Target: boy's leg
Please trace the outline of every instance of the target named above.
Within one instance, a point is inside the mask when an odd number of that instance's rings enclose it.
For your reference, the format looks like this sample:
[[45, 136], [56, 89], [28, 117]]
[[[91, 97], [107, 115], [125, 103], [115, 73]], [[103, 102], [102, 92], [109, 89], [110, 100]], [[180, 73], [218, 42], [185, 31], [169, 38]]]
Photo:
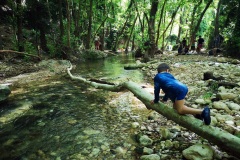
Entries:
[[198, 109], [191, 108], [184, 105], [185, 100], [184, 99], [182, 100], [175, 100], [175, 101], [173, 105], [174, 109], [175, 108], [179, 114], [193, 114], [191, 115], [201, 114], [202, 112], [202, 110]]
[[203, 119], [205, 124], [208, 125], [211, 123], [210, 110], [208, 107], [205, 107], [203, 110], [191, 108], [184, 105], [184, 99], [182, 100], [175, 100], [174, 104], [173, 105], [173, 106], [177, 111], [179, 114], [191, 114], [195, 116], [197, 118], [202, 120]]

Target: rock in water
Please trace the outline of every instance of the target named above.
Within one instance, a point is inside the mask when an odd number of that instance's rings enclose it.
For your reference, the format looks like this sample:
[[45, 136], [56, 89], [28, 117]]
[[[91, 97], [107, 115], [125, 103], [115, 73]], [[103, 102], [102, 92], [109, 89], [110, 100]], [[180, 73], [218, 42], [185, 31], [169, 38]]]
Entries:
[[7, 99], [9, 95], [11, 92], [8, 86], [6, 85], [0, 85], [0, 102], [1, 102]]
[[213, 149], [209, 146], [205, 144], [197, 144], [195, 145], [194, 145], [184, 150], [183, 151], [183, 156], [188, 160], [212, 160], [213, 158]]

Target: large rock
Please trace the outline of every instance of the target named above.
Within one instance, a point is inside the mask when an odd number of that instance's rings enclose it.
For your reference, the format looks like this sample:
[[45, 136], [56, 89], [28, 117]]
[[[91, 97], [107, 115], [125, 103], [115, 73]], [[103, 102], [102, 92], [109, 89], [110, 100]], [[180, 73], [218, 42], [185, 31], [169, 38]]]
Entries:
[[11, 92], [10, 88], [6, 85], [0, 85], [0, 102], [1, 102], [7, 99], [9, 95]]
[[197, 144], [195, 145], [194, 145], [184, 150], [183, 151], [183, 156], [188, 160], [212, 160], [213, 158], [213, 149], [209, 146], [205, 144]]
[[228, 112], [230, 110], [227, 105], [223, 102], [219, 101], [213, 103], [213, 108], [217, 109], [218, 110], [224, 110]]
[[160, 156], [156, 154], [152, 154], [150, 155], [145, 155], [140, 157], [141, 160], [160, 160]]
[[217, 94], [217, 98], [218, 98], [222, 100], [226, 100], [227, 99], [231, 100], [235, 99], [238, 95], [233, 93], [219, 93]]
[[226, 114], [228, 115], [216, 114], [215, 117], [216, 118], [218, 122], [222, 123], [226, 121], [233, 121], [234, 119], [234, 117], [230, 115]]
[[239, 105], [235, 103], [228, 102], [227, 104], [230, 109], [233, 110], [239, 111], [240, 109], [240, 105]]
[[87, 59], [102, 59], [108, 56], [107, 55], [105, 52], [98, 50], [85, 50], [82, 54], [82, 58]]
[[50, 72], [57, 73], [65, 73], [67, 68], [71, 65], [70, 64], [69, 61], [65, 60], [44, 60], [42, 61], [38, 64], [39, 66], [44, 68], [49, 69]]
[[153, 141], [153, 140], [146, 135], [142, 135], [144, 136], [141, 136], [139, 140], [141, 145], [143, 146], [147, 146], [152, 145]]

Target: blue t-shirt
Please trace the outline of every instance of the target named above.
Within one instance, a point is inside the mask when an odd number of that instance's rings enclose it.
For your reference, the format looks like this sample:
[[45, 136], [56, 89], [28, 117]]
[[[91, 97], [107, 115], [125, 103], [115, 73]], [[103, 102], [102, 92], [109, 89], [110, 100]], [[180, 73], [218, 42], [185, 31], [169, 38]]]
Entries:
[[159, 93], [161, 88], [164, 91], [165, 95], [163, 98], [163, 101], [167, 101], [168, 98], [170, 98], [172, 102], [175, 102], [175, 100], [180, 100], [184, 99], [188, 91], [188, 89], [186, 85], [180, 82], [174, 78], [174, 76], [167, 72], [160, 72], [162, 73], [158, 73], [154, 78], [154, 94], [155, 96], [154, 103], [157, 103], [159, 100]]

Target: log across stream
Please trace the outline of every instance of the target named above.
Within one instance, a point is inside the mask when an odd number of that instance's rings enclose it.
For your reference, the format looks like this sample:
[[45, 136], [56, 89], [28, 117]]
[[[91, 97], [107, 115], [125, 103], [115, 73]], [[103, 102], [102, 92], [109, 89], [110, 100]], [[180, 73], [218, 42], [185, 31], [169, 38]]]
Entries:
[[71, 70], [72, 70], [72, 66], [67, 69], [67, 71], [68, 75], [72, 78], [70, 79], [81, 81], [81, 82], [92, 86], [98, 89], [102, 89], [112, 91], [116, 91], [127, 90], [133, 93], [138, 99], [142, 101], [148, 109], [150, 109], [154, 110], [169, 119], [182, 126], [204, 138], [216, 145], [220, 148], [239, 158], [240, 158], [240, 138], [237, 137], [222, 129], [217, 127], [204, 125], [202, 121], [196, 119], [192, 116], [184, 115], [180, 115], [171, 108], [167, 106], [162, 103], [160, 103], [152, 105], [150, 102], [153, 98], [153, 95], [145, 90], [140, 86], [138, 84], [131, 81], [127, 81], [119, 84], [115, 84], [99, 83], [95, 81], [88, 80], [79, 76], [76, 76], [72, 75]]

